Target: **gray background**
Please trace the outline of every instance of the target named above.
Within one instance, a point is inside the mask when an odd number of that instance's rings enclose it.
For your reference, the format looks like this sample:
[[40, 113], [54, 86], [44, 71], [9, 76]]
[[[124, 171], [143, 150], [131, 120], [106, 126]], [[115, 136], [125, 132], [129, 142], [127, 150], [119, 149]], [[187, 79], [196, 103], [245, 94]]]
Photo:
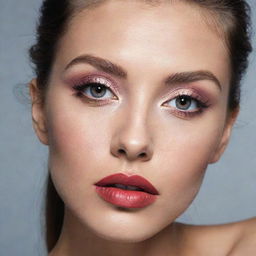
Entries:
[[[39, 143], [32, 129], [29, 103], [24, 100], [17, 88], [25, 87], [27, 83], [32, 77], [31, 67], [28, 60], [27, 51], [34, 39], [34, 33], [40, 0], [25, 0], [21, 1], [13, 0], [0, 0], [0, 79], [1, 83], [0, 106], [0, 245], [0, 255], [14, 256], [18, 255], [31, 256], [44, 254], [43, 231], [40, 226], [43, 220], [42, 201], [44, 190], [44, 185], [47, 168], [47, 148]], [[255, 80], [256, 62], [255, 58], [256, 52], [255, 50], [250, 59], [251, 64], [244, 81], [240, 116], [233, 133], [230, 145], [219, 163], [209, 166], [202, 188], [197, 198], [188, 210], [178, 220], [196, 224], [210, 224], [230, 222], [256, 216], [256, 146], [256, 120], [255, 109], [256, 89]], [[256, 28], [256, 4], [255, 0], [248, 1], [253, 8], [253, 23]], [[254, 32], [253, 37], [255, 47], [256, 41]]]

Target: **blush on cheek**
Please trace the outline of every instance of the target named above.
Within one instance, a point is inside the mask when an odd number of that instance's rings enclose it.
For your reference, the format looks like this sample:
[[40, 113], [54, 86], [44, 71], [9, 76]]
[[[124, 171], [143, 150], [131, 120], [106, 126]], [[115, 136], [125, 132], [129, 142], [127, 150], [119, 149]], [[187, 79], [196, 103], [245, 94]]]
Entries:
[[174, 168], [169, 171], [173, 172], [171, 181], [172, 185], [168, 184], [168, 186], [175, 188], [175, 191], [171, 191], [178, 196], [182, 193], [184, 194], [183, 199], [189, 201], [191, 196], [195, 195], [198, 191], [202, 182], [206, 170], [209, 163], [209, 160], [212, 154], [213, 150], [215, 150], [216, 146], [219, 142], [219, 133], [215, 134], [212, 131], [212, 137], [208, 134], [200, 136], [192, 136], [183, 139], [183, 143], [180, 139], [179, 144], [179, 157], [177, 157], [168, 163], [168, 165], [174, 167]]
[[50, 144], [52, 151], [56, 152], [68, 151], [66, 152], [72, 155], [80, 151], [80, 147], [83, 148], [86, 146], [87, 150], [93, 150], [93, 144], [92, 127], [85, 122], [83, 118], [76, 118], [70, 115], [66, 114], [59, 114], [54, 116], [53, 120], [50, 120], [49, 124], [50, 128], [49, 130]]
[[[85, 114], [76, 115], [73, 113], [63, 113], [65, 114], [54, 115], [54, 117], [50, 123], [49, 136], [50, 134], [50, 158], [52, 166], [55, 170], [62, 168], [70, 172], [66, 175], [73, 175], [75, 180], [75, 172], [78, 176], [78, 180], [82, 171], [85, 176], [87, 171], [88, 170], [95, 173], [94, 169], [99, 166], [94, 163], [101, 163], [109, 151], [108, 141], [110, 136], [106, 131], [108, 129], [103, 129], [101, 125], [97, 131], [94, 120]], [[103, 130], [106, 132], [99, 132]]]

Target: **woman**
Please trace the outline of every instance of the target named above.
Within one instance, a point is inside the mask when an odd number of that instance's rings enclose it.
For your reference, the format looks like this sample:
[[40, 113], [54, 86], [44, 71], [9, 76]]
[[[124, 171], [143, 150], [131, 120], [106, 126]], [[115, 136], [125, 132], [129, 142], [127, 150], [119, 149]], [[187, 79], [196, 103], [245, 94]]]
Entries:
[[243, 0], [167, 1], [70, 1], [46, 0], [43, 4], [36, 45], [31, 48], [30, 53], [35, 66], [36, 76], [30, 83], [33, 125], [40, 141], [49, 146], [49, 181], [47, 197], [47, 243], [50, 256], [69, 255], [219, 255], [256, 255], [256, 223], [254, 219], [232, 224], [204, 227], [181, 224], [173, 222], [190, 204], [198, 192], [208, 164], [217, 162], [227, 146], [231, 131], [239, 111], [240, 81], [247, 65], [247, 58], [251, 48], [248, 32], [249, 18], [246, 4]]

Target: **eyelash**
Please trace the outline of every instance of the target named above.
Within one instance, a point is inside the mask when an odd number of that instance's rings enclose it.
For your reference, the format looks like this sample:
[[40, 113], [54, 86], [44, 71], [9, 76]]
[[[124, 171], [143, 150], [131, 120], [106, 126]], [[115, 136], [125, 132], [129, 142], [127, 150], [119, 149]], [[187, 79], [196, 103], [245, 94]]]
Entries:
[[193, 117], [197, 115], [202, 114], [210, 105], [208, 100], [204, 99], [203, 99], [196, 93], [185, 91], [181, 91], [177, 93], [176, 94], [176, 95], [164, 103], [163, 105], [166, 106], [166, 103], [176, 100], [183, 97], [192, 102], [194, 101], [197, 107], [197, 109], [195, 110], [183, 110], [173, 107], [172, 108], [168, 107], [169, 111], [175, 114], [180, 117], [188, 118]]
[[[108, 103], [112, 100], [114, 99], [118, 99], [116, 95], [113, 91], [116, 91], [111, 87], [112, 82], [108, 81], [106, 81], [106, 79], [99, 77], [94, 77], [90, 78], [90, 77], [84, 80], [86, 81], [81, 81], [73, 84], [75, 84], [72, 88], [76, 91], [75, 95], [79, 98], [81, 98], [85, 100], [89, 103], [95, 104], [98, 105], [104, 105]], [[114, 97], [107, 99], [99, 99], [101, 98], [96, 99], [89, 96], [84, 93], [84, 90], [91, 87], [92, 89], [92, 85], [98, 85], [107, 90], [111, 92], [114, 96]], [[101, 83], [100, 80], [103, 80]]]
[[[89, 80], [88, 78], [86, 82], [80, 82], [73, 86], [73, 88], [76, 92], [77, 97], [85, 99], [88, 103], [95, 104], [99, 106], [101, 106], [107, 104], [114, 99], [118, 99], [116, 95], [111, 87], [111, 85], [106, 84], [108, 83], [97, 82], [97, 79], [101, 79], [106, 80], [103, 78], [96, 78]], [[177, 94], [162, 105], [166, 106], [165, 104], [174, 100], [176, 100], [183, 97], [192, 102], [194, 101], [197, 105], [197, 109], [192, 111], [185, 110], [181, 110], [177, 108], [168, 106], [169, 111], [182, 118], [190, 118], [203, 113], [205, 109], [207, 109], [210, 105], [208, 101], [203, 99], [197, 94], [186, 91], [181, 91], [177, 93], [175, 93]], [[99, 85], [109, 91], [114, 95], [114, 98], [102, 99], [99, 98], [97, 99], [87, 96], [83, 91], [88, 88], [92, 86], [93, 85]]]

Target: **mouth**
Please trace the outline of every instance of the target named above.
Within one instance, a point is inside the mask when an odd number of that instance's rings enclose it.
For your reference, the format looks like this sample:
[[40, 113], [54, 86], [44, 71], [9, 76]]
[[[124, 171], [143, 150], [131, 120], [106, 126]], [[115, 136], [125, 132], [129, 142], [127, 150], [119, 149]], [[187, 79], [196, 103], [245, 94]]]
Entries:
[[[139, 191], [148, 192], [143, 189], [139, 187], [133, 186], [129, 186], [131, 185], [126, 186], [122, 184], [111, 184], [109, 185], [104, 186], [107, 187], [113, 187], [125, 190], [138, 191]], [[148, 193], [150, 193], [149, 191]]]
[[156, 196], [160, 194], [155, 187], [151, 183], [141, 176], [137, 175], [128, 176], [122, 173], [111, 175], [106, 177], [94, 184], [96, 187], [96, 191], [99, 196], [105, 201], [116, 206], [127, 208], [142, 208], [147, 206], [153, 203], [156, 199]]
[[106, 177], [99, 181], [95, 184], [96, 186], [105, 187], [114, 187], [125, 190], [140, 191], [141, 191], [154, 195], [159, 195], [159, 194], [156, 188], [148, 181], [144, 178], [138, 175], [127, 176], [127, 175], [120, 173], [112, 175]]

